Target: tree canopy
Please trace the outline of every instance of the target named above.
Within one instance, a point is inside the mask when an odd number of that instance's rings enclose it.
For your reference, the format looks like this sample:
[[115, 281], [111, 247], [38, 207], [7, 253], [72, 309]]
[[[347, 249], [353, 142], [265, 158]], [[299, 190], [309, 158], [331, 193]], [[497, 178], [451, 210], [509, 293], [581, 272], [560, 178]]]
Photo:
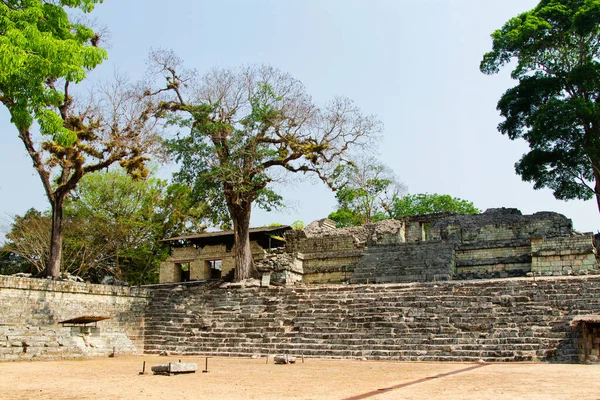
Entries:
[[85, 25], [71, 22], [65, 7], [76, 8], [89, 13], [100, 0], [64, 0], [56, 1], [24, 0], [1, 0], [0, 5], [0, 100], [10, 111], [13, 124], [20, 130], [28, 130], [35, 120], [39, 125], [41, 133], [64, 145], [72, 143], [76, 140], [75, 132], [65, 127], [59, 109], [64, 103], [65, 94], [56, 84], [59, 79], [76, 83], [81, 82], [85, 77], [87, 72], [95, 67], [108, 57], [105, 50], [97, 46], [99, 38], [93, 30]]
[[161, 106], [176, 124], [187, 129], [186, 133], [169, 142], [171, 150], [182, 169], [175, 176], [178, 181], [194, 187], [196, 194], [209, 193], [209, 198], [218, 200], [217, 207], [228, 213], [233, 223], [236, 262], [235, 279], [242, 280], [254, 274], [254, 270], [248, 231], [252, 205], [257, 204], [267, 208], [280, 204], [282, 198], [274, 192], [272, 184], [281, 179], [284, 172], [314, 174], [327, 182], [334, 168], [352, 148], [368, 143], [379, 130], [380, 123], [372, 116], [364, 116], [354, 102], [345, 98], [336, 98], [324, 107], [317, 106], [306, 92], [302, 84], [289, 75], [269, 66], [252, 66], [235, 70], [215, 69], [199, 79], [182, 68], [180, 60], [170, 52], [156, 52], [151, 55], [153, 70], [165, 78], [166, 82], [162, 89], [147, 90], [150, 95], [161, 96]]
[[432, 214], [444, 212], [462, 214], [477, 214], [481, 211], [474, 207], [473, 203], [463, 199], [458, 198], [445, 194], [425, 194], [409, 194], [400, 198], [396, 198], [393, 204], [391, 213], [394, 218], [409, 216]]
[[525, 181], [533, 182], [535, 189], [550, 188], [557, 199], [590, 199], [595, 196], [600, 209], [600, 0], [542, 0], [534, 9], [510, 19], [503, 27], [492, 34], [493, 50], [484, 55], [480, 68], [485, 74], [494, 74], [511, 61], [517, 61], [511, 75], [519, 84], [506, 91], [498, 103], [498, 108], [504, 120], [499, 126], [499, 131], [513, 140], [521, 138], [528, 142], [530, 149], [515, 165], [516, 171]]
[[145, 176], [145, 162], [158, 141], [153, 133], [154, 120], [148, 104], [120, 79], [103, 87], [98, 87], [89, 98], [73, 95], [74, 86], [85, 78], [87, 72], [107, 58], [106, 51], [98, 47], [100, 38], [92, 29], [85, 25], [71, 22], [67, 8], [74, 8], [89, 13], [100, 0], [64, 0], [50, 1], [28, 0], [1, 0], [0, 5], [0, 101], [7, 109], [40, 179], [52, 209], [52, 230], [49, 259], [45, 275], [56, 279], [61, 269], [63, 229], [62, 225], [64, 201], [85, 174], [104, 169], [117, 162], [132, 174], [141, 177]]
[[[93, 282], [100, 282], [106, 275], [132, 284], [157, 283], [159, 265], [168, 255], [169, 248], [161, 239], [192, 231], [201, 233], [210, 221], [210, 210], [205, 203], [198, 203], [193, 200], [189, 188], [153, 177], [142, 180], [132, 178], [121, 169], [116, 169], [106, 172], [99, 172], [87, 175], [80, 181], [77, 188], [66, 202], [64, 215], [65, 235], [63, 246], [63, 270]], [[6, 255], [0, 262], [6, 270], [35, 273], [43, 271], [48, 263], [51, 226], [51, 214], [30, 209], [25, 215], [14, 217], [2, 253]]]
[[336, 192], [337, 209], [327, 217], [336, 222], [338, 227], [355, 226], [390, 218], [394, 200], [406, 193], [407, 187], [400, 182], [392, 170], [372, 157], [366, 158], [362, 157], [348, 163], [339, 165], [335, 171], [334, 178], [339, 188]]

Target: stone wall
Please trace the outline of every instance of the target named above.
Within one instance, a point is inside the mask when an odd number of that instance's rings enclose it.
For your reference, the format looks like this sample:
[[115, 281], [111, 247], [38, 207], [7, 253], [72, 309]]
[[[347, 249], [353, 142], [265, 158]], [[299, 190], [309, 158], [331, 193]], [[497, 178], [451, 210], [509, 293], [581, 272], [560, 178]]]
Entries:
[[[131, 288], [8, 277], [0, 277], [0, 360], [49, 359], [108, 355], [115, 349], [118, 354], [144, 352], [149, 354], [247, 356], [255, 354], [284, 354], [334, 358], [361, 358], [412, 361], [482, 361], [491, 362], [526, 361], [579, 362], [579, 332], [569, 325], [575, 316], [600, 314], [600, 275], [584, 276], [519, 278], [496, 280], [426, 282], [405, 284], [351, 285], [222, 289], [212, 288], [196, 283], [188, 285], [159, 285], [152, 289]], [[60, 321], [83, 316], [107, 316], [112, 318], [98, 323], [98, 328], [83, 331], [79, 328], [62, 327]]]
[[411, 361], [445, 361], [492, 362], [523, 361], [578, 362], [578, 332], [569, 325], [575, 315], [600, 314], [600, 275], [567, 277], [519, 278], [498, 280], [452, 281], [430, 283], [253, 288], [235, 290], [180, 286], [153, 291], [147, 317], [145, 352], [151, 354], [166, 352], [176, 355], [205, 355], [238, 356], [286, 354], [336, 358], [360, 358]]
[[529, 239], [508, 239], [474, 243], [456, 244], [456, 270], [455, 279], [492, 278], [492, 277], [501, 278], [517, 276], [524, 276], [531, 271], [531, 245]]
[[356, 243], [355, 237], [348, 235], [340, 235], [309, 237], [302, 231], [287, 231], [286, 236], [286, 252], [292, 255], [294, 264], [299, 265], [303, 281], [310, 284], [333, 283], [347, 281], [352, 274], [354, 267], [362, 257], [364, 245]]
[[518, 209], [488, 209], [484, 214], [473, 215], [439, 214], [409, 217], [398, 220], [389, 220], [357, 227], [337, 229], [322, 221], [317, 221], [307, 227], [304, 232], [288, 232], [286, 250], [302, 268], [305, 281], [311, 283], [337, 283], [349, 281], [355, 283], [378, 282], [404, 282], [430, 280], [521, 277], [532, 272], [557, 275], [562, 274], [582, 273], [598, 268], [591, 234], [582, 235], [573, 233], [571, 221], [563, 215], [551, 212], [540, 212], [530, 215], [522, 215]]
[[[10, 360], [71, 358], [111, 354], [114, 350], [119, 354], [131, 354], [139, 352], [143, 346], [144, 315], [147, 304], [147, 293], [144, 289], [68, 282], [58, 282], [48, 280], [0, 276], [0, 361]], [[105, 316], [111, 318], [97, 323], [97, 328], [63, 327], [59, 322], [82, 316]]]
[[351, 283], [379, 283], [402, 282], [421, 282], [447, 280], [452, 279], [455, 273], [455, 253], [454, 248], [451, 244], [443, 242], [428, 242], [417, 243], [403, 243], [395, 245], [379, 246], [373, 246], [366, 249], [362, 257], [354, 269], [351, 279]]
[[[223, 277], [231, 273], [235, 266], [235, 258], [232, 249], [223, 244], [217, 245], [208, 245], [201, 247], [190, 246], [188, 247], [178, 247], [174, 248], [171, 255], [165, 262], [161, 263], [159, 277], [159, 283], [181, 282], [181, 265], [189, 263], [190, 273], [189, 280], [206, 280], [211, 279], [211, 269], [208, 261], [215, 260], [221, 260], [222, 266], [221, 274]], [[265, 250], [253, 240], [250, 245], [253, 256], [256, 261], [262, 260], [265, 254]]]
[[548, 239], [540, 238], [531, 239], [532, 268], [532, 272], [544, 275], [563, 275], [596, 269], [596, 258], [594, 254], [594, 244], [591, 235], [578, 235], [576, 236], [552, 238]]
[[490, 209], [481, 214], [475, 215], [455, 215], [445, 216], [431, 223], [429, 236], [431, 240], [447, 240], [465, 244], [495, 241], [507, 241], [525, 239], [529, 239], [533, 237], [542, 237], [547, 238], [569, 236], [572, 232], [572, 222], [563, 215], [552, 212], [540, 212], [529, 215], [522, 215], [518, 209]]

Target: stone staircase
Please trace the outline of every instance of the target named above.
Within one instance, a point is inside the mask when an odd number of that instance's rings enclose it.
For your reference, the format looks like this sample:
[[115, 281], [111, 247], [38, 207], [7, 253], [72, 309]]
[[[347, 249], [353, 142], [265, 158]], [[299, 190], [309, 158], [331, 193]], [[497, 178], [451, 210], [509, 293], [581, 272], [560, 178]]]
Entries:
[[459, 361], [478, 362], [535, 361], [578, 362], [576, 333], [568, 324], [575, 314], [600, 313], [600, 276], [521, 279], [382, 285], [351, 285], [281, 288], [213, 289], [180, 286], [153, 290], [146, 318], [145, 354], [161, 354], [238, 356], [287, 354], [298, 356], [329, 358], [360, 358], [411, 361]]

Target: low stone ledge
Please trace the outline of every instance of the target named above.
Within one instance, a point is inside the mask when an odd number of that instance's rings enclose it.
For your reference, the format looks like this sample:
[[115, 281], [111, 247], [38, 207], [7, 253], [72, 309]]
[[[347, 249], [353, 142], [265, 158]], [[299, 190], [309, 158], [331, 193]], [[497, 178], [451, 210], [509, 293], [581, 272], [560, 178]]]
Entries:
[[493, 272], [494, 266], [498, 265], [515, 264], [531, 264], [532, 258], [528, 253], [523, 255], [492, 258], [485, 258], [465, 260], [457, 259], [456, 262], [456, 268], [463, 267], [488, 266], [490, 271]]
[[68, 293], [75, 293], [101, 295], [131, 297], [149, 297], [147, 290], [139, 287], [129, 287], [106, 285], [84, 283], [65, 281], [55, 281], [47, 279], [28, 278], [7, 276], [0, 275], [0, 288], [5, 289], [10, 289], [36, 291], [46, 291]]
[[303, 253], [296, 253], [298, 259], [305, 260], [318, 260], [332, 258], [338, 259], [339, 258], [345, 258], [360, 257], [364, 253], [364, 249], [358, 249], [354, 250], [345, 250], [326, 252], [317, 252], [313, 253], [309, 252]]
[[457, 244], [455, 249], [458, 251], [479, 250], [501, 248], [506, 248], [529, 247], [532, 240], [528, 239], [519, 239], [497, 240], [482, 241], [465, 243]]

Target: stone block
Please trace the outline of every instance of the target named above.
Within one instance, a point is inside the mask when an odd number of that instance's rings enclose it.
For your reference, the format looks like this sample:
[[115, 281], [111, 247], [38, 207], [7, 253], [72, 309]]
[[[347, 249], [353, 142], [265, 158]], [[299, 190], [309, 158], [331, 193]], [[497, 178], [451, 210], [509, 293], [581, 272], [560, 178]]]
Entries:
[[197, 369], [197, 363], [189, 363], [173, 362], [171, 363], [163, 364], [159, 364], [151, 367], [151, 371], [155, 374], [176, 374], [191, 373], [195, 373]]

